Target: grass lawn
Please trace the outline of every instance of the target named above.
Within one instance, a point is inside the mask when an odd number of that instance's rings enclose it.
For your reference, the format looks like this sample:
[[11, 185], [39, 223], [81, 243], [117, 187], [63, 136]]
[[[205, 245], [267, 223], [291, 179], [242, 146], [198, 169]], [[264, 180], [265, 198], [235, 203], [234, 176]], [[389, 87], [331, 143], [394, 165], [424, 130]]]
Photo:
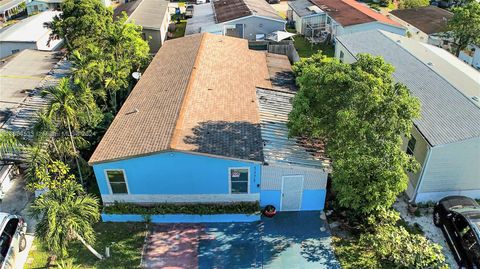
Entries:
[[[101, 261], [92, 254], [78, 241], [70, 244], [69, 255], [73, 260], [75, 265], [79, 265], [83, 268], [139, 268], [142, 249], [145, 237], [146, 228], [144, 223], [99, 223], [94, 227], [97, 234], [97, 240], [94, 247], [99, 253], [105, 253], [105, 246], [110, 246], [110, 253], [111, 257]], [[39, 241], [35, 239], [34, 244], [28, 258], [25, 268], [45, 268], [49, 254], [43, 247]]]
[[312, 45], [305, 37], [300, 35], [293, 36], [294, 40], [294, 45], [300, 57], [304, 58], [305, 57], [309, 57], [314, 54], [320, 50], [324, 53], [323, 54], [329, 57], [334, 57], [334, 49], [333, 45], [329, 44], [318, 44]]
[[175, 31], [173, 37], [169, 38], [172, 39], [182, 37], [185, 35], [185, 31], [187, 22], [187, 20], [180, 20], [180, 23], [175, 23], [176, 29], [175, 27]]

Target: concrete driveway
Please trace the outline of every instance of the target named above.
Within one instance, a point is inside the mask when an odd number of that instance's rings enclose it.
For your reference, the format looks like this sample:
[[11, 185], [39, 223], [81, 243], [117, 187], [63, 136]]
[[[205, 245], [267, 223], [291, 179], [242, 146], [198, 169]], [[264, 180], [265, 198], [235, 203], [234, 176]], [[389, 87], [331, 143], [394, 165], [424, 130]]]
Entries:
[[320, 219], [320, 212], [293, 212], [291, 213], [281, 213], [271, 219], [263, 219], [259, 222], [249, 223], [219, 223], [197, 224], [165, 224], [152, 226], [146, 240], [142, 261], [142, 268], [283, 268], [293, 269], [298, 268], [340, 268], [330, 244], [330, 234], [326, 229], [326, 223]]
[[4, 199], [0, 203], [0, 212], [4, 212], [19, 215], [24, 217], [27, 223], [27, 247], [24, 251], [20, 252], [16, 258], [15, 265], [15, 269], [22, 269], [27, 260], [28, 254], [33, 242], [34, 237], [33, 234], [35, 229], [36, 221], [28, 216], [28, 207], [29, 203], [33, 200], [34, 196], [33, 194], [26, 191], [25, 186], [25, 182], [21, 175], [17, 175], [13, 181], [10, 189], [5, 195]]

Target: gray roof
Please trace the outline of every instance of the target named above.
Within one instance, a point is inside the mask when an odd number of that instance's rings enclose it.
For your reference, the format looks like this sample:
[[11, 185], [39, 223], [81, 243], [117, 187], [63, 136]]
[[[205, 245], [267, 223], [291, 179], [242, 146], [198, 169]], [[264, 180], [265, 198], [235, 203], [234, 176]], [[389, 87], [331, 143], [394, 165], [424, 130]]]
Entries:
[[164, 21], [165, 15], [169, 15], [167, 13], [169, 1], [165, 0], [143, 0], [138, 6], [132, 13], [129, 18], [129, 20], [133, 20], [137, 25], [141, 25], [144, 28], [160, 30]]
[[26, 49], [14, 55], [9, 59], [7, 63], [0, 65], [0, 126], [7, 120], [10, 114], [14, 113], [16, 109], [40, 83], [54, 67], [59, 60], [56, 58], [55, 53], [42, 51], [32, 50]]
[[311, 140], [296, 137], [288, 138], [288, 128], [286, 124], [288, 120], [288, 115], [292, 108], [291, 101], [295, 94], [274, 90], [257, 88], [257, 96], [259, 104], [259, 108], [261, 127], [261, 134], [263, 142], [263, 154], [266, 163], [271, 164], [276, 163], [303, 166], [317, 168], [328, 168], [330, 161], [326, 156], [324, 150], [324, 143], [319, 140]]
[[185, 35], [190, 35], [200, 33], [202, 28], [206, 28], [216, 24], [214, 15], [213, 6], [209, 3], [204, 4], [196, 5], [195, 4], [193, 12], [193, 17], [187, 20], [186, 30], [185, 31]]
[[308, 10], [308, 7], [313, 6], [314, 6], [314, 4], [308, 0], [297, 0], [295, 1], [289, 1], [288, 4], [297, 15], [301, 17], [317, 14], [316, 12]]
[[444, 78], [407, 51], [402, 46], [379, 31], [370, 31], [340, 36], [336, 38], [353, 56], [362, 53], [383, 56], [384, 59], [395, 67], [395, 71], [393, 75], [395, 80], [404, 84], [409, 88], [414, 96], [418, 97], [421, 103], [421, 118], [414, 121], [415, 125], [429, 143], [433, 146], [457, 142], [476, 137], [480, 137], [480, 109], [464, 95]]

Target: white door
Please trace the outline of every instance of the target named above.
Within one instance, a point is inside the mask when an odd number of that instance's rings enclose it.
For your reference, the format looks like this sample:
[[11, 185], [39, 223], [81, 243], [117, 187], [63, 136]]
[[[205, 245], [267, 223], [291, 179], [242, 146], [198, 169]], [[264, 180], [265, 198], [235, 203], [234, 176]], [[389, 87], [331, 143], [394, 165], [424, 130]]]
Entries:
[[304, 176], [283, 176], [282, 179], [282, 183], [281, 206], [281, 211], [299, 211], [301, 207], [302, 194], [303, 190], [303, 186]]

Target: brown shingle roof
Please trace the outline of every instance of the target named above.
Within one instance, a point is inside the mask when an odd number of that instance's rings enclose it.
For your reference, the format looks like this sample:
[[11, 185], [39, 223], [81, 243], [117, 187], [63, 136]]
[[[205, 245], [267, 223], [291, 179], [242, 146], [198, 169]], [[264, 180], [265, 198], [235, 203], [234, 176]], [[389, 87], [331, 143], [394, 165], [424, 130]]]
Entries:
[[213, 6], [217, 23], [220, 23], [252, 15], [257, 15], [271, 18], [275, 19], [282, 20], [277, 11], [272, 7], [264, 0], [213, 0]]
[[128, 98], [92, 156], [89, 163], [100, 162], [154, 153], [170, 149], [184, 151], [191, 151], [235, 158], [263, 161], [261, 136], [259, 126], [258, 105], [256, 99], [256, 87], [271, 88], [265, 53], [248, 49], [248, 40], [214, 35], [205, 33], [168, 41], [161, 48]]
[[354, 0], [311, 0], [311, 2], [326, 12], [337, 22], [344, 26], [348, 26], [372, 22], [377, 21], [397, 26], [401, 26], [399, 24], [384, 16], [359, 3]]
[[128, 97], [96, 149], [89, 162], [93, 163], [108, 160], [118, 159], [160, 151], [168, 149], [185, 93], [201, 43], [202, 35], [194, 35], [183, 38], [172, 40], [165, 43], [156, 55], [138, 83]]
[[413, 8], [409, 9], [397, 10], [391, 11], [391, 14], [408, 23], [419, 29], [424, 33], [429, 34], [440, 33], [446, 31], [447, 25], [447, 21], [453, 17], [453, 13], [438, 7], [434, 6], [426, 6], [428, 7]]

